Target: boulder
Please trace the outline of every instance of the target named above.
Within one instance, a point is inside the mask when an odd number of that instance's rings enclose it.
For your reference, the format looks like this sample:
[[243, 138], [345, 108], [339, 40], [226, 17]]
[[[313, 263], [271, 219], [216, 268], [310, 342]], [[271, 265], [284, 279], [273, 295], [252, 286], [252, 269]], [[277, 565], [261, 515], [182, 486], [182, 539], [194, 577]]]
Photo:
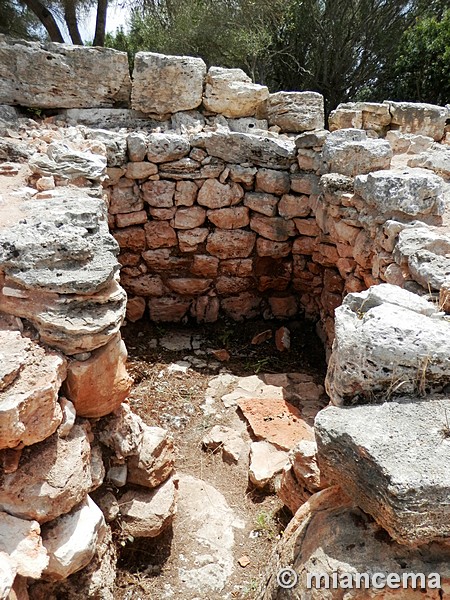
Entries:
[[266, 105], [267, 116], [270, 126], [279, 126], [283, 132], [295, 132], [299, 133], [316, 129], [323, 129], [325, 116], [324, 113], [324, 99], [322, 95], [316, 92], [285, 92], [281, 91], [270, 95]]
[[87, 108], [112, 106], [119, 102], [128, 102], [131, 87], [129, 74], [127, 53], [107, 48], [78, 46], [69, 44], [43, 43], [20, 40], [0, 35], [0, 103], [38, 108]]
[[103, 474], [102, 465], [97, 463], [98, 457], [92, 454], [89, 441], [90, 429], [87, 424], [74, 426], [67, 437], [59, 438], [57, 433], [23, 452], [18, 469], [14, 473], [4, 474], [0, 491], [0, 509], [13, 515], [42, 523], [48, 522], [69, 511], [82, 500], [92, 490], [100, 485]]
[[207, 110], [224, 115], [225, 117], [234, 118], [251, 116], [255, 114], [258, 108], [269, 96], [269, 91], [267, 87], [253, 83], [251, 79], [240, 69], [227, 69], [219, 67], [210, 67], [205, 80], [206, 84], [203, 99], [203, 105]]
[[109, 343], [94, 351], [86, 361], [73, 360], [69, 362], [66, 381], [64, 383], [64, 393], [74, 404], [77, 414], [82, 417], [96, 418], [104, 416], [116, 410], [127, 396], [132, 386], [132, 380], [126, 371], [127, 350], [119, 332]]
[[335, 310], [335, 336], [326, 379], [326, 388], [332, 403], [336, 405], [357, 403], [391, 398], [394, 394], [413, 393], [423, 394], [430, 390], [442, 390], [449, 382], [449, 354], [450, 324], [433, 304], [414, 294], [391, 284], [380, 284], [364, 292], [348, 294], [340, 307]]
[[48, 553], [49, 561], [42, 578], [49, 580], [57, 580], [64, 579], [88, 565], [95, 553], [98, 545], [102, 540], [105, 533], [106, 526], [103, 513], [88, 495], [83, 501], [69, 512], [44, 526], [42, 536], [44, 546]]
[[[86, 140], [91, 140], [104, 144], [106, 152], [107, 167], [121, 167], [127, 164], [127, 139], [126, 134], [102, 129], [88, 129], [85, 133]], [[93, 147], [91, 151], [95, 153], [94, 155], [101, 153], [96, 150]]]
[[379, 405], [356, 406], [347, 408], [329, 407], [319, 413], [315, 421], [315, 429], [320, 469], [328, 481], [339, 484], [360, 508], [370, 515], [399, 543], [409, 545], [425, 544], [432, 541], [448, 539], [450, 531], [450, 513], [446, 500], [449, 493], [450, 469], [446, 457], [449, 433], [447, 414], [450, 408], [450, 401], [442, 397], [429, 397], [421, 402], [417, 397], [409, 396]]
[[199, 106], [202, 102], [203, 84], [206, 71], [206, 66], [202, 59], [182, 56], [170, 56], [149, 52], [138, 52], [135, 56], [134, 62], [132, 100], [132, 108], [147, 113], [153, 113], [160, 115], [193, 109]]
[[437, 141], [441, 140], [444, 135], [444, 130], [448, 116], [448, 108], [425, 103], [401, 102], [387, 102], [391, 116], [391, 128], [396, 129], [404, 133], [416, 133], [431, 137]]
[[176, 134], [171, 132], [172, 133], [152, 133], [146, 138], [147, 154], [147, 159], [153, 163], [164, 163], [178, 160], [184, 157], [189, 153], [190, 147], [188, 137]]
[[128, 457], [127, 461], [128, 473], [128, 482], [150, 488], [155, 488], [165, 481], [170, 476], [174, 469], [175, 453], [172, 439], [166, 430], [159, 427], [151, 427], [143, 424], [143, 435], [142, 440], [135, 454]]
[[47, 350], [15, 331], [0, 331], [0, 448], [13, 448], [21, 444], [28, 446], [42, 441], [54, 433], [62, 420], [62, 412], [58, 400], [58, 393], [66, 374], [66, 360], [55, 352]]
[[420, 152], [418, 155], [414, 156], [408, 160], [408, 166], [413, 167], [418, 167], [430, 170], [443, 177], [446, 178], [450, 177], [450, 149], [446, 146], [439, 144], [434, 144], [424, 152]]
[[392, 150], [388, 142], [383, 140], [367, 138], [365, 131], [354, 129], [344, 129], [335, 131], [328, 136], [323, 147], [323, 159], [326, 171], [353, 177], [357, 175], [385, 169], [389, 169], [392, 156], [393, 156]]
[[18, 518], [4, 512], [0, 512], [0, 553], [4, 552], [9, 555], [15, 566], [18, 574], [26, 577], [39, 578], [48, 564], [49, 560], [46, 549], [42, 544], [41, 531], [39, 524], [34, 520], [26, 520]]
[[65, 180], [72, 180], [81, 177], [95, 181], [103, 181], [106, 177], [107, 158], [103, 156], [89, 152], [82, 152], [71, 149], [68, 144], [61, 142], [53, 142], [48, 146], [46, 154], [35, 153], [29, 160], [29, 166], [32, 172], [41, 175], [50, 175]]
[[176, 513], [176, 507], [178, 492], [178, 479], [171, 478], [155, 489], [151, 490], [134, 490], [126, 492], [120, 499], [122, 522], [122, 530], [126, 535], [130, 535], [134, 537], [156, 537], [172, 524], [173, 519]]
[[388, 105], [384, 104], [368, 102], [351, 102], [339, 104], [335, 110], [330, 113], [329, 120], [330, 131], [334, 131], [339, 129], [352, 128], [367, 130], [372, 131], [380, 137], [384, 137], [387, 129], [391, 122], [391, 116]]

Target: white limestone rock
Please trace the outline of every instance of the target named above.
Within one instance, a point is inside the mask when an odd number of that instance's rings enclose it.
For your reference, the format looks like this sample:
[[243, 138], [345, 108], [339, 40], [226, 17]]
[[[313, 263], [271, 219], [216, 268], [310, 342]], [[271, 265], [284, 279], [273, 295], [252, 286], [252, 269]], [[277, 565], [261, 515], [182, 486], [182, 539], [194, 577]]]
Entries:
[[95, 181], [103, 181], [106, 176], [107, 159], [103, 156], [89, 152], [84, 152], [73, 150], [66, 142], [53, 142], [48, 146], [46, 154], [35, 153], [29, 161], [29, 166], [33, 173], [56, 176], [62, 179], [69, 180], [81, 177]]
[[147, 154], [147, 158], [150, 162], [157, 163], [162, 163], [179, 160], [187, 155], [190, 150], [190, 144], [187, 136], [185, 136], [173, 133], [152, 133], [146, 138]]
[[219, 425], [216, 425], [205, 435], [202, 441], [203, 446], [209, 450], [216, 451], [220, 449], [222, 454], [223, 460], [227, 462], [236, 463], [239, 461], [240, 457], [244, 455], [246, 448], [248, 453], [247, 444], [246, 444], [237, 430], [232, 428]]
[[450, 324], [433, 304], [418, 296], [391, 284], [381, 284], [361, 293], [351, 293], [344, 299], [343, 303], [335, 312], [335, 337], [326, 380], [326, 389], [334, 405], [353, 404], [391, 398], [394, 394], [413, 393], [424, 393], [430, 390], [442, 390], [450, 381]]
[[66, 579], [70, 575], [86, 566], [94, 556], [97, 546], [102, 540], [105, 533], [106, 526], [102, 511], [88, 495], [83, 501], [68, 513], [63, 515], [45, 526], [42, 534], [43, 544], [48, 553], [49, 562], [43, 574], [43, 579], [54, 580]]
[[384, 140], [368, 138], [365, 131], [354, 129], [343, 129], [332, 132], [327, 138], [323, 147], [323, 159], [326, 171], [353, 177], [360, 174], [364, 174], [383, 169], [389, 169], [391, 160], [393, 154], [389, 143]]
[[397, 102], [387, 101], [391, 115], [391, 127], [405, 133], [416, 133], [431, 137], [437, 141], [441, 140], [444, 135], [444, 130], [448, 116], [448, 108], [425, 103], [405, 102]]
[[85, 132], [85, 136], [87, 140], [93, 140], [101, 143], [105, 145], [106, 151], [107, 167], [120, 167], [127, 163], [127, 136], [123, 133], [114, 132], [103, 129], [90, 129]]
[[38, 108], [83, 108], [112, 106], [116, 103], [128, 101], [131, 86], [129, 74], [127, 53], [107, 48], [78, 46], [69, 44], [29, 42], [0, 35], [0, 103]]
[[206, 65], [202, 59], [182, 56], [170, 56], [149, 52], [139, 52], [135, 55], [133, 77], [132, 102], [132, 108], [147, 113], [152, 113], [160, 115], [193, 109], [198, 107], [202, 103], [203, 84], [206, 71]]
[[269, 91], [267, 87], [253, 83], [251, 79], [245, 72], [240, 69], [229, 69], [218, 67], [210, 67], [206, 77], [206, 85], [203, 100], [203, 105], [207, 110], [218, 113], [230, 118], [236, 118], [252, 116], [255, 114], [260, 104], [266, 100], [269, 96]]
[[450, 177], [450, 147], [434, 143], [433, 145], [424, 152], [420, 152], [417, 156], [413, 156], [408, 162], [408, 166], [413, 167], [419, 167], [430, 170], [441, 176], [446, 178]]
[[140, 417], [131, 411], [130, 407], [126, 404], [122, 404], [113, 414], [101, 420], [97, 426], [96, 433], [99, 441], [115, 452], [116, 456], [120, 459], [138, 454], [144, 437], [144, 433], [145, 425]]
[[367, 102], [351, 102], [339, 104], [337, 108], [330, 113], [329, 120], [330, 131], [349, 128], [363, 129], [367, 131], [372, 131], [378, 136], [383, 136], [391, 122], [391, 116], [388, 105], [384, 104]]
[[322, 95], [316, 92], [305, 91], [303, 92], [286, 92], [282, 91], [270, 95], [266, 105], [267, 117], [270, 126], [279, 126], [283, 132], [297, 132], [299, 133], [324, 128], [324, 99]]
[[281, 450], [272, 444], [266, 441], [260, 441], [251, 443], [250, 450], [249, 480], [257, 487], [262, 489], [267, 486], [274, 488], [276, 476], [281, 474], [284, 468], [289, 462], [289, 453]]
[[161, 484], [170, 476], [174, 469], [175, 455], [173, 440], [167, 431], [159, 427], [151, 427], [143, 424], [143, 437], [136, 454], [129, 457], [127, 461], [128, 471], [128, 482], [150, 488], [154, 488]]
[[17, 563], [6, 553], [0, 550], [0, 600], [7, 600], [9, 596], [11, 590], [17, 573]]
[[34, 520], [26, 520], [18, 518], [4, 512], [0, 512], [0, 552], [4, 552], [8, 554], [15, 565], [18, 574], [26, 577], [39, 578], [48, 564], [49, 560], [46, 549], [42, 546], [41, 530], [39, 524]]

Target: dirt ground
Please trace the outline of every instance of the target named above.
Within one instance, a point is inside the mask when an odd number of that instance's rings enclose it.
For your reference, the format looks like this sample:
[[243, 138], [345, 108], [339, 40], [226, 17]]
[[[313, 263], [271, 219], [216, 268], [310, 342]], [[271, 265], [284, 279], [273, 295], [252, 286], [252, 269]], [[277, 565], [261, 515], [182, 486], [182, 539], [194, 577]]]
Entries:
[[[176, 471], [191, 475], [211, 484], [224, 495], [229, 505], [246, 526], [235, 531], [234, 557], [235, 569], [224, 591], [216, 594], [198, 592], [198, 600], [234, 599], [251, 600], [254, 596], [262, 573], [274, 546], [292, 516], [273, 493], [264, 493], [248, 484], [248, 459], [234, 464], [224, 463], [220, 452], [205, 452], [201, 440], [216, 422], [200, 408], [209, 382], [218, 372], [246, 376], [262, 373], [309, 373], [319, 383], [323, 382], [325, 367], [323, 350], [311, 323], [296, 320], [286, 324], [291, 332], [291, 350], [281, 353], [277, 351], [273, 337], [260, 345], [251, 345], [254, 334], [270, 329], [274, 332], [281, 324], [276, 322], [254, 321], [239, 323], [224, 320], [218, 323], [195, 328], [177, 325], [161, 325], [142, 322], [124, 327], [123, 336], [129, 352], [128, 368], [135, 382], [130, 398], [131, 407], [147, 424], [161, 426], [171, 431], [177, 450]], [[177, 556], [189, 552], [178, 536], [176, 544], [170, 530], [157, 539], [142, 539], [132, 542], [121, 540], [116, 596], [118, 600], [160, 600], [169, 598], [186, 599], [177, 574]], [[196, 349], [168, 350], [162, 346], [189, 334]], [[184, 373], [170, 370], [167, 366], [187, 359], [196, 363]], [[230, 355], [230, 361], [219, 363], [211, 351], [225, 348]], [[239, 414], [233, 409], [221, 424], [235, 427]], [[189, 523], [179, 523], [175, 526], [189, 529]]]

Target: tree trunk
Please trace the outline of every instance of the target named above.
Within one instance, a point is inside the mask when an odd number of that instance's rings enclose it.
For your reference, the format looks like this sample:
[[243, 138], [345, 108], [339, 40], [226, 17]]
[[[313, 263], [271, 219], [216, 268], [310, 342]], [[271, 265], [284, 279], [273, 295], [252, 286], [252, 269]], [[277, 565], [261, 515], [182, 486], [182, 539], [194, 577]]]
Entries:
[[51, 12], [38, 0], [23, 0], [24, 4], [32, 11], [41, 22], [45, 28], [52, 42], [64, 43], [64, 39], [58, 26]]
[[75, 2], [72, 0], [64, 0], [64, 18], [73, 44], [79, 45], [83, 45], [83, 43], [78, 27]]
[[95, 46], [104, 46], [105, 38], [106, 20], [107, 14], [108, 0], [98, 0], [97, 4], [97, 8], [96, 25], [95, 34], [93, 44]]

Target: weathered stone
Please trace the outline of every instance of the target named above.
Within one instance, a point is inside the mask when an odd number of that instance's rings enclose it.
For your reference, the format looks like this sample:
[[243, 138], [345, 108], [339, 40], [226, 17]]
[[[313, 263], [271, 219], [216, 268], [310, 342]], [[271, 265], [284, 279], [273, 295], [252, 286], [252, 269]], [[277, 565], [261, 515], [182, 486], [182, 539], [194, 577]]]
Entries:
[[309, 236], [314, 237], [320, 235], [321, 231], [315, 219], [294, 219], [295, 224], [298, 231], [302, 236]]
[[259, 193], [249, 192], [245, 194], [244, 201], [244, 205], [254, 211], [262, 214], [269, 217], [273, 217], [276, 215], [276, 211], [279, 199], [277, 196], [271, 194], [263, 193]]
[[250, 450], [249, 480], [258, 488], [263, 488], [267, 486], [274, 490], [276, 475], [279, 479], [285, 465], [289, 462], [288, 453], [279, 449], [267, 441], [260, 441], [251, 443]]
[[147, 179], [149, 176], [154, 175], [158, 172], [158, 167], [151, 162], [136, 162], [129, 162], [126, 167], [126, 172], [124, 176], [130, 179]]
[[193, 205], [197, 196], [198, 190], [197, 186], [194, 182], [190, 181], [178, 181], [176, 184], [176, 189], [174, 198], [176, 206], [187, 206], [189, 207]]
[[[274, 397], [270, 398], [262, 398], [254, 397], [252, 398], [245, 398], [237, 402], [239, 407], [248, 421], [253, 432], [256, 437], [270, 442], [283, 450], [289, 450], [294, 447], [296, 443], [303, 439], [308, 439], [310, 440], [314, 438], [313, 430], [302, 418], [298, 409], [283, 399]], [[273, 415], [277, 415], [275, 419]]]
[[256, 174], [256, 191], [268, 192], [266, 193], [281, 195], [289, 192], [290, 186], [290, 178], [288, 173], [271, 169], [259, 169]]
[[236, 259], [224, 260], [220, 262], [220, 273], [233, 276], [244, 277], [248, 277], [253, 275], [253, 260], [249, 258], [250, 259]]
[[365, 131], [354, 129], [344, 129], [333, 132], [326, 139], [323, 149], [323, 159], [327, 169], [329, 171], [349, 176], [353, 176], [383, 169], [389, 169], [392, 156], [392, 151], [388, 142], [382, 140], [367, 138]]
[[219, 67], [210, 67], [206, 79], [206, 85], [203, 100], [203, 104], [207, 110], [222, 114], [226, 117], [233, 118], [251, 116], [255, 114], [260, 104], [266, 100], [269, 96], [269, 91], [267, 87], [252, 83], [251, 79], [240, 69], [227, 69]]
[[240, 201], [244, 194], [242, 187], [238, 183], [223, 184], [215, 179], [209, 179], [205, 181], [198, 194], [197, 201], [200, 205], [205, 206], [211, 209], [216, 209], [236, 204]]
[[157, 427], [150, 427], [143, 424], [143, 437], [136, 453], [130, 456], [127, 461], [128, 471], [128, 482], [150, 488], [155, 488], [165, 481], [172, 474], [174, 467], [174, 451], [173, 440], [164, 429]]
[[248, 257], [251, 253], [255, 245], [256, 237], [254, 233], [241, 230], [219, 230], [209, 234], [206, 246], [207, 251], [211, 254], [221, 259], [242, 258]]
[[[66, 108], [111, 106], [116, 102], [127, 101], [130, 93], [130, 83], [127, 54], [109, 48], [87, 47], [65, 44], [31, 42], [0, 36], [0, 49], [2, 58], [0, 68], [0, 103], [15, 104], [37, 108]], [[35, 67], [32, 73], [29, 68], [31, 64]]]
[[288, 256], [291, 252], [292, 248], [292, 242], [278, 242], [269, 240], [262, 238], [258, 238], [256, 244], [256, 248], [258, 256], [268, 256], [274, 258], [280, 258]]
[[0, 331], [0, 448], [12, 448], [20, 444], [29, 446], [45, 439], [55, 432], [62, 419], [62, 414], [58, 399], [59, 388], [66, 375], [66, 360], [58, 354], [45, 349], [15, 331]]
[[446, 146], [439, 144], [434, 144], [431, 148], [424, 152], [412, 157], [408, 162], [408, 166], [413, 167], [418, 167], [431, 170], [443, 177], [448, 178], [450, 175], [450, 149]]
[[126, 319], [131, 322], [135, 322], [139, 320], [143, 317], [145, 311], [146, 305], [145, 298], [140, 297], [127, 298], [126, 313]]
[[161, 181], [148, 181], [142, 185], [143, 196], [145, 201], [151, 206], [159, 208], [169, 208], [173, 206], [173, 199], [175, 191], [175, 183], [173, 182], [159, 180]]
[[142, 210], [143, 211], [129, 213], [125, 214], [116, 214], [116, 221], [117, 227], [122, 228], [146, 223], [148, 219], [146, 211]]
[[291, 345], [290, 336], [290, 331], [287, 327], [281, 326], [275, 333], [275, 343], [276, 347], [279, 352], [283, 352], [289, 350]]
[[198, 250], [198, 245], [203, 243], [207, 238], [210, 231], [206, 228], [195, 228], [190, 230], [178, 230], [178, 241], [181, 252], [194, 252]]
[[188, 311], [192, 300], [176, 296], [178, 297], [150, 298], [148, 302], [149, 312], [151, 320], [157, 322], [177, 322], [182, 320]]
[[232, 208], [225, 208], [214, 210], [209, 210], [207, 213], [208, 220], [214, 224], [217, 227], [221, 229], [238, 229], [246, 226], [250, 223], [249, 210], [247, 207], [234, 207]]
[[127, 146], [125, 134], [101, 129], [94, 129], [85, 131], [85, 137], [87, 141], [87, 149], [96, 154], [100, 154], [106, 157], [108, 167], [121, 167], [127, 163]]
[[391, 115], [391, 125], [392, 129], [397, 129], [404, 133], [418, 133], [431, 137], [437, 141], [441, 140], [444, 135], [444, 130], [448, 116], [448, 108], [430, 104], [405, 102], [393, 102], [389, 101], [388, 104]]
[[295, 224], [290, 220], [286, 220], [280, 217], [270, 217], [255, 215], [250, 218], [250, 227], [260, 235], [270, 240], [281, 242], [288, 240], [289, 236], [294, 236], [296, 232]]
[[69, 434], [73, 427], [75, 423], [76, 417], [76, 411], [74, 406], [72, 402], [66, 398], [62, 397], [60, 399], [60, 404], [62, 411], [63, 419], [60, 426], [58, 428], [58, 435], [61, 437], [65, 437]]
[[126, 492], [121, 498], [122, 529], [124, 533], [136, 537], [156, 537], [161, 533], [172, 523], [176, 510], [176, 505], [178, 493], [178, 479], [171, 478], [153, 490], [135, 490]]
[[450, 324], [437, 314], [437, 308], [431, 303], [410, 292], [389, 284], [382, 284], [371, 288], [365, 292], [347, 295], [342, 304], [335, 312], [335, 337], [326, 380], [327, 391], [333, 404], [355, 403], [358, 398], [368, 400], [372, 398], [385, 399], [396, 393], [424, 392], [430, 389], [442, 389], [448, 382], [449, 359], [447, 346], [450, 333]]
[[151, 133], [147, 138], [147, 159], [153, 163], [166, 163], [171, 161], [175, 161], [182, 158], [188, 154], [190, 149], [189, 141], [187, 137], [173, 133]]
[[330, 131], [323, 129], [319, 129], [307, 132], [301, 134], [295, 138], [296, 147], [300, 149], [307, 148], [322, 148], [327, 136], [329, 135]]
[[153, 249], [177, 246], [177, 238], [175, 230], [165, 221], [152, 221], [145, 224], [144, 228], [148, 248]]
[[91, 450], [88, 438], [89, 430], [88, 425], [75, 425], [66, 438], [60, 438], [55, 434], [23, 454], [19, 469], [13, 473], [4, 475], [0, 495], [0, 509], [19, 517], [36, 520], [40, 523], [50, 521], [69, 511], [84, 498], [88, 492], [100, 485], [102, 481], [94, 483], [90, 466], [91, 458]]
[[274, 317], [280, 319], [284, 319], [295, 316], [298, 310], [297, 302], [294, 296], [270, 296], [268, 300], [270, 308]]
[[209, 155], [217, 157], [231, 163], [244, 163], [248, 162], [263, 167], [279, 169], [287, 168], [294, 162], [296, 154], [295, 144], [291, 139], [277, 138], [273, 138], [249, 134], [234, 132], [213, 132], [205, 135], [203, 142], [206, 150]]
[[425, 289], [439, 290], [448, 276], [449, 269], [450, 238], [445, 231], [441, 232], [437, 229], [428, 227], [424, 224], [418, 223], [416, 227], [406, 228], [400, 231], [394, 251], [394, 257], [397, 263], [402, 267], [406, 266], [412, 278]]
[[132, 412], [129, 406], [124, 403], [111, 415], [102, 420], [96, 431], [99, 440], [109, 448], [115, 452], [117, 458], [122, 459], [126, 457], [133, 456], [137, 454], [142, 443], [144, 433], [145, 425], [140, 417]]
[[176, 229], [192, 229], [202, 226], [206, 219], [206, 210], [198, 206], [193, 206], [186, 208], [178, 208], [175, 215], [173, 226]]
[[238, 295], [225, 298], [221, 300], [221, 306], [225, 313], [229, 315], [233, 320], [240, 321], [246, 318], [252, 318], [258, 315], [261, 302], [261, 298], [253, 293], [249, 292], [244, 292]]
[[236, 430], [231, 428], [219, 425], [215, 425], [204, 437], [202, 441], [203, 447], [209, 450], [215, 451], [221, 449], [222, 456], [224, 461], [237, 463], [239, 459], [243, 454], [246, 448], [246, 444]]
[[318, 176], [314, 174], [310, 173], [303, 173], [301, 174], [292, 174], [290, 178], [291, 182], [291, 190], [296, 193], [308, 195], [315, 195], [320, 193], [319, 180]]
[[310, 213], [310, 208], [309, 197], [304, 195], [302, 196], [297, 196], [293, 194], [284, 194], [282, 197], [278, 205], [278, 209], [279, 215], [285, 219], [291, 219], [297, 217], [307, 217]]
[[126, 139], [127, 143], [128, 155], [131, 161], [142, 162], [146, 156], [147, 148], [147, 139], [144, 133], [137, 132], [133, 132], [128, 135]]
[[91, 560], [96, 552], [97, 546], [101, 541], [105, 533], [105, 522], [102, 512], [88, 495], [85, 500], [68, 513], [61, 516], [57, 519], [44, 527], [43, 534], [43, 543], [49, 555], [49, 563], [44, 572], [43, 578], [53, 580], [65, 579], [73, 573], [85, 567]]
[[108, 344], [93, 352], [92, 356], [85, 361], [71, 361], [68, 367], [67, 378], [64, 384], [64, 393], [73, 402], [78, 416], [93, 418], [98, 418], [116, 410], [127, 396], [131, 388], [132, 380], [126, 370], [127, 351], [119, 333]]
[[329, 123], [330, 131], [334, 131], [339, 129], [352, 128], [368, 130], [375, 132], [378, 136], [382, 137], [388, 127], [391, 123], [391, 115], [388, 104], [366, 102], [347, 103], [339, 104], [336, 110], [332, 111], [329, 117]]
[[255, 167], [245, 167], [241, 165], [230, 165], [230, 171], [229, 176], [231, 180], [238, 183], [242, 183], [246, 186], [252, 186], [254, 181], [257, 170]]
[[346, 410], [330, 407], [320, 412], [315, 422], [320, 467], [327, 479], [342, 486], [359, 507], [371, 515], [399, 543], [409, 545], [425, 544], [435, 540], [446, 540], [450, 528], [445, 499], [448, 494], [449, 467], [445, 458], [446, 444], [443, 440], [446, 425], [445, 412], [450, 406], [447, 399], [428, 397], [424, 403], [409, 397], [379, 405], [353, 407]]
[[135, 56], [134, 63], [132, 101], [132, 107], [145, 113], [155, 113], [160, 115], [193, 109], [199, 106], [202, 102], [203, 82], [206, 71], [206, 66], [202, 59], [198, 58], [179, 56], [170, 56], [148, 52], [138, 52]]
[[211, 284], [211, 280], [207, 280], [194, 278], [176, 278], [170, 279], [166, 282], [169, 288], [173, 291], [181, 295], [199, 295], [204, 293], [210, 288]]
[[11, 592], [17, 572], [17, 566], [14, 560], [6, 553], [0, 550], [0, 597], [2, 600], [9, 599], [11, 596], [10, 591]]
[[53, 142], [48, 146], [46, 154], [35, 153], [30, 159], [28, 164], [32, 172], [42, 175], [52, 176], [56, 176], [62, 179], [71, 180], [83, 177], [97, 181], [103, 181], [106, 177], [106, 172], [107, 162], [105, 157], [89, 152], [82, 152], [71, 149], [68, 144], [61, 142]]
[[215, 288], [219, 295], [225, 295], [236, 294], [248, 290], [254, 286], [254, 280], [251, 278], [229, 277], [227, 276], [219, 276], [215, 282]]
[[194, 255], [191, 267], [191, 272], [195, 275], [202, 277], [216, 277], [218, 272], [219, 259], [214, 257], [206, 255]]
[[267, 117], [271, 126], [276, 125], [286, 132], [302, 132], [316, 129], [320, 129], [324, 127], [324, 98], [320, 93], [305, 91], [307, 92], [278, 92], [270, 95], [267, 104]]
[[119, 185], [115, 185], [111, 188], [110, 201], [108, 212], [112, 214], [138, 212], [144, 208], [144, 203], [138, 187], [133, 186], [123, 187], [120, 184], [121, 180], [119, 180]]
[[398, 219], [402, 217], [418, 218], [423, 221], [432, 216], [442, 215], [444, 210], [443, 180], [424, 169], [411, 169], [399, 171], [389, 171], [383, 170], [365, 175], [361, 175], [355, 178], [355, 190], [365, 201], [369, 210], [375, 213], [369, 217], [378, 222], [383, 223], [388, 219]]
[[176, 207], [174, 206], [170, 208], [150, 208], [149, 211], [151, 217], [156, 220], [167, 220], [169, 221], [174, 218], [176, 211]]
[[0, 512], [0, 553], [4, 553], [8, 554], [16, 568], [18, 574], [25, 577], [39, 578], [49, 562], [49, 560], [46, 550], [42, 544], [41, 532], [39, 524], [33, 520], [26, 520], [18, 518], [4, 512]]
[[133, 277], [122, 275], [122, 283], [125, 289], [132, 294], [139, 296], [162, 296], [164, 293], [164, 287], [161, 278], [150, 274], [142, 275], [141, 276]]

